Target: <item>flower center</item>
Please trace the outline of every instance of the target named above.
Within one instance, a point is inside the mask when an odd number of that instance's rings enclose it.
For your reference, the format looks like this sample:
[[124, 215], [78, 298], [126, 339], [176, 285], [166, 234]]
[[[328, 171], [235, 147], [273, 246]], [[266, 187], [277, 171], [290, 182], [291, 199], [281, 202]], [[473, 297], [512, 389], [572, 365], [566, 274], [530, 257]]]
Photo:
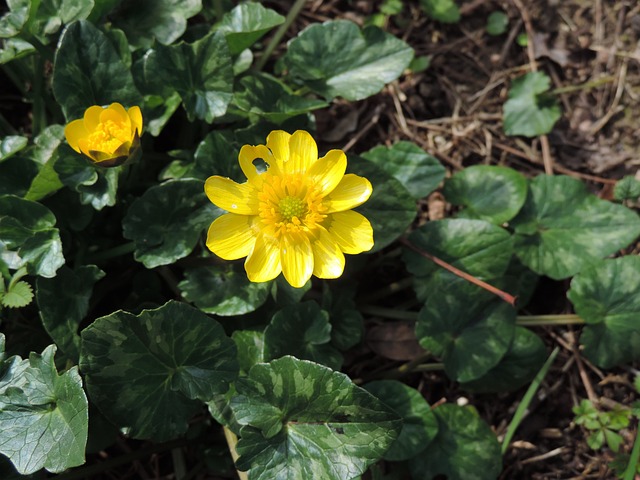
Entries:
[[107, 121], [99, 123], [94, 131], [88, 136], [88, 150], [112, 153], [122, 145], [123, 143], [131, 141], [130, 131], [121, 124], [117, 123], [112, 120], [107, 120]]
[[305, 214], [307, 209], [305, 203], [302, 199], [296, 197], [288, 196], [281, 199], [278, 203], [278, 209], [284, 220], [290, 223], [295, 216], [299, 219]]

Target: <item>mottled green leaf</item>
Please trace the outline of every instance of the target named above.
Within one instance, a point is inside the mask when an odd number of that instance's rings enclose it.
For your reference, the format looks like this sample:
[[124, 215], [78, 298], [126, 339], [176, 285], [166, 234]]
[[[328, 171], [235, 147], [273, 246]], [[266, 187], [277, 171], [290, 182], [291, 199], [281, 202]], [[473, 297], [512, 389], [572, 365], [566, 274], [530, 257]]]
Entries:
[[316, 302], [311, 301], [286, 306], [277, 312], [271, 320], [264, 333], [264, 356], [267, 361], [287, 355], [291, 355], [301, 359], [309, 360], [324, 364], [333, 369], [339, 369], [343, 360], [342, 355], [333, 347], [329, 343], [331, 339], [331, 326], [328, 312], [322, 310]]
[[640, 181], [633, 176], [627, 175], [617, 182], [614, 189], [614, 198], [619, 201], [628, 200], [637, 200], [640, 196]]
[[84, 454], [87, 437], [88, 419], [88, 403], [82, 387], [82, 381], [78, 373], [77, 367], [73, 367], [61, 375], [57, 373], [54, 362], [55, 346], [51, 345], [45, 349], [41, 355], [32, 353], [27, 361], [15, 356], [5, 361], [0, 371], [0, 428], [3, 437], [0, 443], [0, 453], [6, 455], [20, 473], [24, 475], [34, 473], [42, 468], [55, 473], [83, 464], [85, 460]]
[[169, 120], [181, 104], [181, 100], [180, 96], [177, 92], [173, 92], [169, 97], [165, 99], [159, 96], [145, 96], [145, 115], [144, 119], [145, 123], [145, 132], [157, 137], [163, 130]]
[[82, 20], [68, 26], [61, 35], [55, 59], [53, 77], [53, 93], [62, 107], [67, 120], [77, 119], [83, 117], [85, 110], [92, 105], [104, 106], [116, 101], [127, 107], [141, 104], [142, 99], [134, 84], [130, 71], [123, 63], [109, 39], [98, 29], [89, 22]]
[[517, 214], [524, 204], [527, 194], [527, 180], [522, 174], [510, 168], [497, 166], [481, 165], [475, 165], [458, 172], [446, 181], [443, 192], [448, 202], [466, 207], [458, 213], [458, 217], [480, 219], [499, 225], [509, 221]]
[[370, 252], [378, 251], [391, 243], [404, 233], [416, 216], [416, 206], [415, 201], [401, 183], [374, 163], [350, 154], [347, 171], [367, 178], [372, 184], [373, 192], [368, 201], [356, 209], [369, 220], [373, 228], [375, 245]]
[[360, 100], [375, 94], [382, 90], [385, 84], [397, 79], [408, 66], [414, 55], [413, 49], [403, 41], [372, 25], [362, 30], [354, 23], [346, 20], [334, 20], [320, 24], [316, 23], [309, 26], [289, 42], [287, 54], [282, 58], [291, 76], [328, 100], [338, 97], [343, 97], [348, 100]]
[[416, 455], [430, 443], [437, 433], [438, 429], [438, 423], [434, 413], [420, 392], [396, 380], [381, 380], [368, 383], [363, 387], [396, 412], [403, 420], [403, 426], [398, 437], [384, 455], [384, 460], [397, 461], [408, 460]]
[[82, 332], [80, 367], [85, 377], [89, 396], [107, 418], [118, 426], [127, 428], [133, 438], [151, 438], [157, 441], [167, 440], [183, 434], [187, 429], [187, 421], [202, 405], [196, 400], [209, 401], [213, 395], [225, 392], [238, 373], [235, 344], [225, 334], [219, 323], [198, 310], [185, 304], [171, 301], [158, 309], [144, 310], [138, 316], [122, 311], [98, 319]]
[[264, 351], [264, 333], [252, 330], [235, 330], [231, 337], [236, 344], [238, 353], [238, 361], [241, 370], [247, 373], [255, 364], [265, 362]]
[[223, 33], [228, 43], [231, 54], [236, 55], [252, 45], [266, 33], [273, 28], [283, 23], [284, 17], [273, 10], [264, 7], [259, 3], [248, 2], [237, 5], [229, 12], [224, 15], [220, 23], [217, 25], [216, 30]]
[[507, 352], [497, 365], [482, 376], [472, 381], [460, 384], [463, 389], [479, 393], [509, 391], [515, 390], [531, 381], [544, 363], [547, 357], [546, 350], [540, 336], [525, 328], [516, 326], [513, 340]]
[[509, 23], [509, 19], [507, 15], [502, 11], [493, 11], [487, 18], [486, 30], [489, 35], [496, 36], [501, 35], [506, 32]]
[[94, 0], [41, 0], [31, 3], [39, 3], [36, 13], [29, 22], [29, 30], [38, 37], [44, 40], [46, 36], [56, 34], [63, 25], [69, 24], [77, 20], [82, 20], [87, 18], [94, 6]]
[[444, 23], [457, 23], [460, 19], [460, 12], [457, 5], [454, 0], [420, 0], [420, 4], [423, 10], [433, 19]]
[[488, 292], [455, 276], [450, 283], [442, 285], [441, 289], [430, 296], [419, 314], [416, 326], [416, 335], [422, 347], [442, 357], [445, 371], [450, 378], [460, 382], [467, 382], [481, 377], [497, 365], [507, 352], [514, 338], [516, 313], [513, 307]]
[[542, 72], [531, 72], [513, 81], [509, 93], [509, 99], [504, 105], [503, 121], [505, 133], [510, 136], [520, 135], [532, 137], [549, 133], [561, 115], [560, 108], [556, 99], [553, 95], [546, 93], [549, 89], [550, 81], [549, 77]]
[[101, 210], [106, 207], [115, 205], [118, 185], [119, 174], [122, 167], [105, 169], [94, 167], [94, 171], [97, 175], [95, 182], [86, 184], [79, 184], [74, 188], [80, 195], [80, 202], [84, 205], [90, 205], [96, 210]]
[[255, 283], [248, 280], [244, 267], [241, 263], [227, 263], [223, 265], [213, 265], [191, 269], [185, 271], [185, 279], [179, 283], [178, 287], [185, 299], [193, 303], [206, 313], [211, 313], [223, 316], [242, 315], [254, 311], [267, 300], [271, 286], [269, 282]]
[[38, 307], [40, 311], [40, 317], [47, 332], [56, 344], [68, 358], [77, 363], [79, 358], [80, 338], [77, 329], [87, 313], [94, 283], [104, 277], [105, 273], [93, 265], [79, 267], [74, 271], [67, 267], [60, 268], [55, 279], [38, 279], [36, 285]]
[[603, 368], [608, 368], [640, 359], [640, 258], [636, 256], [626, 256], [621, 258], [605, 260], [584, 269], [572, 279], [568, 297], [573, 304], [576, 312], [587, 324], [582, 333], [580, 340], [584, 347], [584, 354], [590, 361]]
[[195, 179], [179, 179], [170, 181], [151, 187], [140, 197], [133, 202], [123, 220], [123, 236], [135, 242], [135, 259], [141, 262], [148, 268], [169, 264], [190, 254], [204, 230], [214, 219], [218, 210], [205, 196], [203, 182]]
[[400, 141], [390, 147], [378, 146], [362, 154], [363, 158], [373, 162], [400, 181], [415, 199], [426, 197], [436, 189], [445, 176], [445, 169], [436, 158], [428, 154], [421, 148], [412, 142]]
[[90, 186], [95, 184], [98, 180], [98, 168], [86, 158], [80, 155], [67, 145], [62, 145], [59, 149], [59, 157], [54, 165], [54, 169], [58, 177], [62, 184], [76, 191], [82, 186]]
[[134, 3], [122, 2], [112, 17], [114, 25], [123, 30], [132, 45], [145, 48], [151, 47], [154, 39], [165, 45], [169, 45], [179, 38], [185, 32], [188, 19], [198, 14], [202, 8], [201, 0], [138, 0]]
[[237, 420], [243, 426], [237, 448], [240, 457], [235, 464], [241, 471], [249, 470], [249, 480], [321, 479], [330, 480], [351, 479], [360, 475], [373, 463], [381, 457], [398, 435], [402, 423], [397, 415], [369, 393], [353, 384], [347, 376], [320, 365], [290, 357], [285, 357], [266, 364], [258, 364], [251, 369], [248, 381], [240, 381], [236, 384], [239, 395], [233, 399], [231, 405]]
[[27, 22], [32, 12], [31, 6], [33, 2], [29, 0], [7, 0], [6, 5], [9, 9], [0, 18], [0, 38], [7, 38], [15, 36], [20, 33]]
[[221, 33], [208, 35], [191, 44], [183, 43], [169, 46], [159, 45], [145, 56], [144, 73], [147, 78], [153, 77], [157, 81], [176, 90], [180, 95], [190, 121], [197, 118], [211, 122], [225, 113], [232, 97], [233, 83], [233, 74], [232, 61], [226, 41]]
[[585, 266], [614, 253], [628, 245], [640, 235], [640, 219], [636, 213], [626, 207], [603, 200], [589, 193], [585, 185], [577, 179], [564, 176], [551, 176], [541, 175], [531, 181], [528, 197], [520, 213], [511, 223], [515, 230], [515, 252], [524, 264], [536, 272], [557, 279], [567, 278], [582, 270]]
[[15, 135], [11, 135], [3, 138], [0, 142], [0, 161], [4, 161], [13, 155], [27, 146], [28, 141], [27, 137]]
[[29, 154], [32, 159], [41, 165], [40, 171], [31, 182], [28, 190], [25, 195], [25, 199], [37, 201], [59, 190], [63, 185], [59, 178], [55, 169], [55, 164], [59, 157], [58, 150], [64, 137], [64, 128], [60, 125], [50, 125], [40, 133], [34, 142], [34, 147]]
[[493, 480], [497, 479], [502, 469], [502, 460], [499, 445], [495, 435], [487, 424], [470, 407], [462, 407], [451, 404], [445, 404], [433, 409], [438, 421], [438, 433], [427, 449], [409, 461], [413, 480], [432, 480], [441, 476], [451, 480]]
[[13, 38], [6, 39], [0, 43], [0, 65], [5, 64], [13, 60], [25, 57], [35, 52], [35, 48], [30, 43], [15, 37]]

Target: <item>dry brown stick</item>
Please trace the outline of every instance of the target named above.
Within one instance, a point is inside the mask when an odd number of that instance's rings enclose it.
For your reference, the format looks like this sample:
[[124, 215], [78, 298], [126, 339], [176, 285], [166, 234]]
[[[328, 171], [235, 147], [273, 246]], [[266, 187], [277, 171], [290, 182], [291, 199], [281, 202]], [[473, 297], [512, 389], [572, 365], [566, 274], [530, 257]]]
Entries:
[[627, 72], [628, 60], [625, 58], [620, 68], [615, 95], [610, 107], [604, 115], [598, 121], [594, 123], [589, 131], [589, 133], [593, 135], [603, 128], [616, 113], [618, 113], [618, 107], [624, 91]]
[[595, 392], [593, 388], [592, 384], [586, 372], [582, 358], [580, 353], [578, 349], [578, 344], [575, 336], [572, 330], [569, 329], [568, 333], [570, 337], [572, 350], [579, 372], [579, 374], [586, 392], [589, 399], [594, 405], [598, 405], [598, 397]]

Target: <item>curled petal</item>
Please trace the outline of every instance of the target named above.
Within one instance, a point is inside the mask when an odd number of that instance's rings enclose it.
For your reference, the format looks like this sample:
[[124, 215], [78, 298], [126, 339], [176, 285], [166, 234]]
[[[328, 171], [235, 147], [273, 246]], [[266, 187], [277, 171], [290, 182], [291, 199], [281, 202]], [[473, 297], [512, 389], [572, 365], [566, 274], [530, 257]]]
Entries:
[[289, 142], [291, 135], [285, 131], [277, 130], [278, 131], [273, 131], [267, 136], [266, 143], [267, 148], [271, 151], [277, 162], [281, 171], [285, 163], [289, 161], [289, 157], [290, 151]]
[[327, 213], [340, 212], [349, 210], [358, 206], [368, 200], [372, 192], [372, 184], [365, 178], [352, 174], [348, 174], [343, 176], [337, 187], [324, 199], [324, 204], [327, 208]]
[[104, 109], [99, 106], [90, 106], [85, 112], [83, 119], [85, 128], [87, 132], [92, 133], [96, 129], [100, 122], [100, 117]]
[[302, 130], [298, 130], [289, 138], [289, 157], [288, 161], [284, 162], [284, 171], [287, 173], [302, 173], [307, 172], [310, 167], [318, 160], [318, 151], [316, 143], [312, 136], [307, 132]]
[[280, 259], [280, 243], [276, 238], [269, 235], [260, 234], [257, 238], [253, 249], [245, 261], [245, 267], [249, 280], [253, 282], [263, 282], [271, 280], [278, 276], [282, 270]]
[[317, 160], [310, 168], [308, 172], [309, 177], [319, 186], [323, 195], [327, 195], [333, 191], [341, 182], [346, 170], [347, 162], [347, 158], [343, 151], [339, 150], [331, 150], [323, 157]]
[[311, 242], [314, 260], [314, 264], [313, 275], [322, 278], [328, 279], [337, 278], [341, 276], [344, 270], [345, 260], [343, 253], [338, 244], [328, 232], [324, 228], [320, 227], [319, 232]]
[[208, 231], [206, 245], [216, 255], [226, 260], [234, 260], [248, 256], [255, 244], [256, 240], [256, 233], [253, 228], [253, 224], [255, 217], [244, 215], [238, 215], [230, 213], [221, 216], [212, 223]]
[[68, 143], [76, 152], [80, 153], [81, 151], [79, 144], [80, 140], [88, 135], [88, 133], [85, 127], [83, 119], [79, 119], [71, 122], [65, 127], [64, 132], [66, 138]]
[[258, 215], [258, 208], [257, 197], [253, 188], [248, 183], [239, 184], [227, 178], [216, 176], [212, 176], [207, 179], [205, 183], [205, 192], [210, 201], [220, 208], [232, 213], [243, 215]]
[[240, 166], [247, 179], [251, 181], [255, 181], [258, 180], [260, 174], [254, 161], [257, 159], [262, 159], [269, 165], [269, 169], [273, 167], [277, 168], [273, 155], [266, 146], [262, 145], [253, 146], [249, 145], [245, 145], [241, 149], [238, 156]]
[[374, 246], [373, 234], [373, 230], [369, 221], [364, 216], [357, 212], [353, 211], [345, 211], [331, 214], [326, 219], [324, 225], [329, 233], [337, 243], [343, 252], [349, 254], [358, 254], [369, 250]]
[[119, 125], [123, 125], [129, 130], [131, 126], [131, 121], [123, 106], [118, 103], [114, 103], [107, 108], [103, 110], [100, 116], [100, 122], [105, 123], [111, 121]]
[[132, 134], [133, 136], [137, 130], [138, 135], [142, 135], [143, 121], [142, 114], [140, 109], [137, 105], [128, 109], [127, 113], [132, 125]]
[[286, 280], [295, 288], [299, 288], [303, 287], [312, 275], [314, 267], [314, 260], [313, 253], [309, 239], [305, 234], [299, 233], [291, 233], [287, 232], [283, 236], [280, 243], [281, 249], [280, 256], [282, 266], [282, 270]]

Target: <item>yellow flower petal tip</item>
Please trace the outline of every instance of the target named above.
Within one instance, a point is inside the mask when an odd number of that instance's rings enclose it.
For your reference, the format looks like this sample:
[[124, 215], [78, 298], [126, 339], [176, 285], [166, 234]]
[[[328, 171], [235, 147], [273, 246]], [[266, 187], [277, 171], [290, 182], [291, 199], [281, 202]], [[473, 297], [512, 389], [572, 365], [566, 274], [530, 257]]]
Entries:
[[141, 111], [137, 105], [126, 110], [120, 103], [115, 102], [107, 107], [92, 106], [87, 109], [82, 119], [74, 120], [67, 124], [64, 132], [69, 146], [77, 152], [86, 155], [94, 164], [104, 167], [115, 167], [134, 160], [140, 155], [140, 137], [142, 133], [143, 121]]
[[210, 201], [228, 212], [214, 222], [208, 232], [207, 247], [222, 259], [234, 259], [246, 257], [245, 268], [250, 281], [261, 282], [272, 280], [282, 273], [287, 282], [297, 288], [304, 286], [311, 276], [328, 279], [341, 277], [345, 263], [344, 254], [355, 254], [370, 250], [373, 246], [373, 231], [369, 222], [364, 216], [352, 210], [366, 201], [372, 193], [371, 183], [365, 178], [352, 174], [346, 174], [347, 157], [341, 150], [332, 150], [319, 159], [316, 142], [308, 132], [299, 130], [292, 134], [282, 131], [273, 131], [268, 135], [265, 145], [243, 145], [239, 155], [239, 164], [248, 181], [240, 184], [218, 176], [210, 177], [205, 184], [205, 191]]

